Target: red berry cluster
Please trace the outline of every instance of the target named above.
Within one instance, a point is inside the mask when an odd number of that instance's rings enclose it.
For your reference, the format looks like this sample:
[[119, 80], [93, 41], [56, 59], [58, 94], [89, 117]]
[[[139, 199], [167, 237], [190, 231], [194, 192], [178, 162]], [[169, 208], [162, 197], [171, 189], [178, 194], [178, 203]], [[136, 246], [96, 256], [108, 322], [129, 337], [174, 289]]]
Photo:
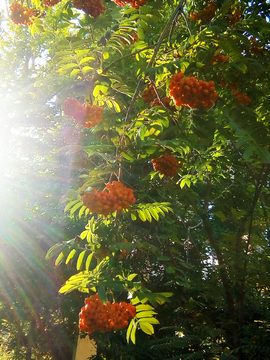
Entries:
[[128, 4], [135, 8], [138, 8], [143, 5], [147, 3], [148, 0], [113, 0], [117, 5], [122, 6], [126, 6], [124, 5]]
[[173, 155], [165, 154], [158, 158], [152, 159], [153, 166], [155, 170], [162, 174], [166, 177], [171, 177], [175, 176], [178, 172], [178, 168], [183, 167], [183, 163], [179, 163], [179, 162]]
[[105, 11], [105, 8], [101, 1], [102, 0], [73, 0], [73, 4], [75, 8], [83, 10], [85, 13], [90, 15], [94, 18], [96, 18]]
[[163, 108], [163, 104], [167, 109], [169, 109], [174, 112], [178, 110], [176, 108], [175, 106], [170, 104], [172, 100], [168, 97], [164, 97], [160, 100], [162, 100], [162, 103], [158, 98], [154, 99], [154, 100], [151, 106], [153, 107], [158, 106], [162, 106]]
[[251, 100], [247, 95], [246, 93], [239, 93], [239, 91], [237, 90], [233, 91], [232, 93], [238, 100], [240, 102], [245, 105], [248, 105], [251, 101]]
[[238, 9], [236, 9], [235, 8], [234, 13], [231, 8], [229, 8], [228, 13], [228, 15], [226, 17], [228, 24], [233, 27], [236, 23], [240, 21], [242, 17], [242, 11]]
[[209, 23], [215, 15], [215, 13], [217, 9], [213, 4], [208, 4], [205, 8], [204, 10], [199, 10], [194, 13], [195, 14], [191, 13], [191, 19], [195, 21], [197, 21], [201, 20], [203, 24], [204, 23]]
[[82, 197], [82, 202], [91, 212], [104, 215], [105, 216], [115, 211], [121, 211], [136, 202], [136, 199], [133, 194], [133, 190], [124, 186], [122, 183], [115, 181], [112, 183], [110, 183], [106, 186], [109, 192], [103, 191], [98, 191], [94, 188], [94, 193], [85, 193]]
[[33, 21], [33, 18], [38, 15], [38, 12], [36, 10], [24, 7], [19, 3], [14, 3], [12, 4], [11, 4], [9, 9], [10, 11], [10, 18], [14, 24], [19, 25], [31, 25]]
[[262, 55], [263, 53], [263, 46], [261, 42], [256, 40], [256, 38], [252, 37], [250, 39], [251, 45], [249, 49], [250, 53], [256, 55]]
[[100, 122], [102, 118], [103, 108], [96, 105], [90, 105], [90, 104], [86, 102], [85, 102], [82, 106], [78, 100], [69, 98], [65, 101], [64, 108], [65, 115], [72, 116], [77, 124], [81, 125], [86, 128], [92, 128]]
[[147, 89], [143, 91], [142, 96], [143, 99], [145, 103], [151, 103], [156, 97], [156, 93], [154, 89], [153, 85], [150, 85]]
[[136, 314], [136, 307], [129, 303], [124, 302], [118, 303], [111, 303], [109, 302], [105, 305], [100, 301], [98, 295], [94, 295], [90, 297], [85, 299], [85, 306], [81, 308], [81, 312], [79, 314], [79, 329], [85, 331], [89, 334], [96, 330], [103, 332], [114, 331], [128, 326], [128, 320], [134, 318]]
[[198, 80], [194, 77], [188, 77], [184, 80], [184, 74], [181, 72], [173, 75], [170, 81], [169, 87], [170, 91], [170, 96], [172, 96], [177, 106], [188, 106], [191, 108], [202, 107], [200, 108], [210, 109], [217, 98], [219, 94], [215, 90], [215, 85], [213, 81], [208, 82], [202, 80]]
[[226, 62], [229, 62], [229, 58], [226, 56], [220, 53], [218, 53], [215, 55], [214, 56], [211, 61], [211, 64]]

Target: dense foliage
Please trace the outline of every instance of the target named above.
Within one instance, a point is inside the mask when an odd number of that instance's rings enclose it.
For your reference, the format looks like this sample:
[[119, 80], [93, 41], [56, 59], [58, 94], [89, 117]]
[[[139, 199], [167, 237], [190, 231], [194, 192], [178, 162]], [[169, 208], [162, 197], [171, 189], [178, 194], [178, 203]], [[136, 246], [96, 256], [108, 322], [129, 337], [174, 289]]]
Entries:
[[[268, 359], [270, 350], [268, 345], [269, 329], [269, 185], [270, 160], [269, 137], [269, 44], [270, 26], [268, 22], [270, 6], [267, 1], [177, 1], [173, 0], [125, 1], [34, 1], [30, 10], [11, 5], [13, 39], [2, 51], [9, 57], [8, 48], [19, 44], [21, 62], [8, 63], [9, 70], [15, 63], [22, 85], [27, 74], [28, 84], [19, 98], [27, 113], [23, 126], [36, 128], [40, 144], [52, 144], [49, 155], [51, 163], [56, 165], [50, 174], [59, 185], [59, 162], [62, 176], [68, 179], [60, 193], [68, 220], [82, 228], [70, 240], [54, 238], [55, 245], [47, 252], [47, 259], [55, 258], [55, 265], [68, 264], [73, 274], [60, 289], [60, 294], [80, 290], [88, 299], [81, 303], [80, 328], [88, 331], [98, 344], [98, 359]], [[104, 309], [112, 303], [131, 302], [138, 310], [134, 316], [112, 319]], [[98, 318], [87, 304], [96, 292], [103, 326], [95, 325], [105, 333], [91, 332], [87, 312]], [[17, 87], [11, 75], [6, 71], [6, 88]], [[127, 330], [111, 331], [119, 321]], [[124, 311], [127, 305], [114, 305]], [[34, 152], [42, 152], [38, 146]]]

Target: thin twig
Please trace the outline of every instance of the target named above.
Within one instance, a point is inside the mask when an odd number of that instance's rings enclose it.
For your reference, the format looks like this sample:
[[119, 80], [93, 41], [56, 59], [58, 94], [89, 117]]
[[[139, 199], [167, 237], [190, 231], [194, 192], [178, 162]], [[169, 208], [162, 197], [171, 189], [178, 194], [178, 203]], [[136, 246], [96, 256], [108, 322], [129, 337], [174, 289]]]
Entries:
[[183, 17], [187, 27], [188, 31], [191, 37], [192, 35], [188, 21], [188, 20], [183, 10], [181, 12], [182, 17]]
[[[154, 48], [154, 51], [150, 60], [146, 68], [148, 68], [152, 67], [160, 47], [164, 39], [169, 28], [176, 18], [183, 7], [183, 2], [184, 4], [185, 0], [180, 0], [180, 1], [177, 7], [165, 26]], [[129, 107], [126, 114], [125, 121], [128, 121], [128, 118], [139, 94], [140, 88], [144, 82], [144, 79], [140, 79], [135, 90], [134, 94]]]
[[151, 46], [145, 47], [134, 52], [121, 57], [116, 59], [117, 60], [111, 61], [113, 62], [108, 65], [108, 66], [103, 69], [102, 74], [105, 74], [109, 68], [116, 64], [117, 62], [121, 61], [126, 58], [130, 57], [137, 54], [141, 52], [149, 49], [154, 48], [155, 45], [153, 45]]

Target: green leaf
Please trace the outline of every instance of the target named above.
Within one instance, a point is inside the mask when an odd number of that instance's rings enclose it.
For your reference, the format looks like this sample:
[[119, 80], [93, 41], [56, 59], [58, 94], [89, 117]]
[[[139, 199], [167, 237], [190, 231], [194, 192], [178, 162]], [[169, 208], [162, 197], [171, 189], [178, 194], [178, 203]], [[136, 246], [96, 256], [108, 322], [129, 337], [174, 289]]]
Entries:
[[135, 274], [130, 274], [127, 279], [129, 281], [131, 281], [138, 275], [134, 273]]
[[139, 321], [138, 320], [139, 324], [146, 322], [150, 324], [160, 324], [160, 323], [156, 318], [152, 317], [148, 318], [141, 318]]
[[81, 201], [77, 200], [74, 200], [70, 202], [66, 205], [66, 206], [64, 210], [64, 212], [66, 212], [75, 204]]
[[55, 266], [57, 266], [61, 264], [64, 258], [64, 254], [62, 251], [58, 256], [55, 261]]
[[78, 203], [70, 209], [70, 215], [72, 215], [82, 206], [84, 205], [82, 204], [84, 203], [80, 202]]
[[270, 163], [270, 153], [267, 149], [260, 147], [258, 147], [257, 150], [257, 152], [260, 158], [263, 163]]
[[141, 210], [137, 210], [138, 214], [140, 219], [144, 222], [146, 221], [146, 218], [144, 212]]
[[153, 326], [149, 323], [140, 322], [140, 327], [142, 331], [149, 335], [150, 335], [154, 334], [154, 330]]
[[141, 305], [137, 305], [136, 308], [136, 312], [149, 310], [153, 310], [155, 309], [151, 306], [147, 304], [139, 304]]
[[88, 271], [89, 271], [89, 269], [93, 255], [94, 255], [93, 251], [90, 255], [88, 255], [85, 266], [85, 270]]
[[159, 221], [159, 216], [155, 209], [154, 208], [150, 208], [148, 209], [153, 218], [157, 221]]
[[80, 60], [79, 64], [80, 62], [80, 65], [85, 63], [91, 60], [95, 60], [95, 58], [93, 57], [87, 57], [83, 58], [82, 60]]
[[78, 270], [82, 269], [81, 268], [85, 253], [86, 253], [86, 250], [85, 250], [81, 252], [78, 258], [76, 268]]
[[107, 302], [106, 292], [104, 287], [103, 286], [99, 286], [98, 289], [98, 294], [100, 301], [104, 304], [108, 303]]
[[141, 318], [148, 317], [152, 317], [152, 315], [156, 315], [157, 313], [153, 311], [142, 311], [136, 314], [136, 318], [140, 319]]
[[78, 65], [75, 63], [69, 63], [63, 66], [59, 69], [59, 72], [62, 72], [68, 70], [72, 68], [78, 68]]
[[79, 72], [80, 74], [80, 69], [73, 69], [71, 73], [70, 72], [70, 77], [75, 77]]
[[131, 217], [132, 221], [135, 221], [137, 218], [135, 214], [133, 213], [131, 213]]
[[[132, 319], [129, 325], [127, 330], [126, 337], [127, 343], [129, 343], [131, 335], [132, 329], [133, 331], [134, 327], [136, 332], [136, 324], [134, 320]], [[135, 336], [134, 338], [134, 342], [132, 341], [135, 345]]]
[[135, 335], [136, 335], [136, 331], [137, 327], [135, 323], [135, 326], [132, 327], [131, 334], [131, 340], [134, 345], [135, 345], [136, 340]]
[[146, 218], [146, 221], [147, 219], [150, 223], [152, 220], [152, 218], [150, 212], [149, 213], [148, 209], [144, 209], [143, 212]]
[[49, 249], [46, 255], [46, 259], [49, 259], [58, 254], [59, 254], [59, 250], [61, 252], [63, 250], [66, 245], [65, 243], [60, 243], [62, 244], [56, 244]]
[[68, 264], [68, 262], [72, 259], [76, 252], [76, 249], [75, 249], [71, 250], [71, 251], [68, 256], [65, 263]]
[[121, 154], [125, 159], [133, 162], [135, 159], [134, 157], [133, 157], [129, 154], [125, 152], [121, 152]]

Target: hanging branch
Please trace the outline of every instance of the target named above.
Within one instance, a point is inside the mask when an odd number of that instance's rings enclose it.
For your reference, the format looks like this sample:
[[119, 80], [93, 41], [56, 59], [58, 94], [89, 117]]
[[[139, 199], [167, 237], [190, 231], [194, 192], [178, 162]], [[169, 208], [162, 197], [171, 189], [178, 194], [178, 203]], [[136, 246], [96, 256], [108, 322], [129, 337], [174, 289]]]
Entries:
[[[173, 23], [180, 12], [182, 12], [183, 6], [185, 0], [180, 0], [180, 1], [177, 7], [165, 26], [154, 48], [154, 50], [151, 58], [146, 68], [148, 68], [152, 67], [160, 47], [170, 27]], [[125, 121], [128, 121], [129, 116], [138, 96], [140, 89], [144, 82], [144, 81], [143, 77], [138, 83], [136, 88], [132, 99], [126, 113]]]

